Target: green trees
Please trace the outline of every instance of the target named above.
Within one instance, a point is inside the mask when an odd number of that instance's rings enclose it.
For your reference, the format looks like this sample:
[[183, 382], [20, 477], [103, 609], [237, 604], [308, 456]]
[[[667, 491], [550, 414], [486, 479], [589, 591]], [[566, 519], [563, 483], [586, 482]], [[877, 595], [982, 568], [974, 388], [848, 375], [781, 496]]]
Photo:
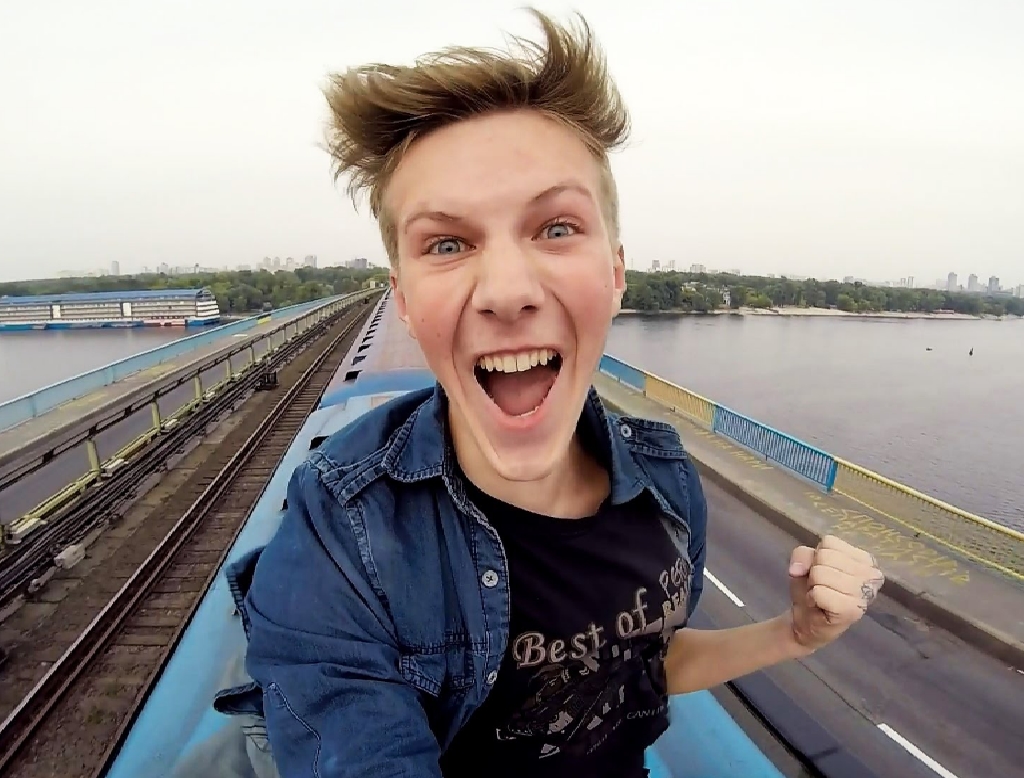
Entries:
[[[840, 310], [863, 313], [884, 311], [925, 312], [948, 310], [971, 315], [1024, 315], [1024, 299], [929, 290], [867, 286], [859, 282], [850, 283], [724, 274], [656, 273], [627, 271], [627, 288], [622, 307], [650, 312], [674, 310], [702, 313], [726, 308], [796, 306], [824, 308], [834, 306]], [[300, 268], [294, 271], [229, 271], [170, 276], [159, 274], [51, 279], [0, 284], [0, 296], [75, 292], [208, 287], [215, 293], [222, 312], [228, 315], [241, 315], [357, 290], [371, 281], [387, 283], [386, 269]]]
[[735, 309], [744, 306], [763, 308], [785, 306], [818, 307], [825, 308], [834, 306], [840, 310], [861, 313], [888, 311], [931, 313], [941, 309], [972, 315], [1024, 315], [1024, 299], [932, 290], [867, 286], [860, 282], [819, 281], [815, 279], [798, 280], [727, 274], [655, 273], [627, 271], [627, 290], [623, 302], [623, 308], [648, 311], [675, 310], [702, 312], [727, 307]]
[[0, 296], [102, 291], [123, 291], [149, 289], [210, 287], [216, 297], [222, 313], [229, 315], [241, 315], [260, 311], [266, 308], [278, 308], [360, 289], [371, 279], [380, 280], [381, 271], [377, 269], [361, 270], [338, 267], [300, 268], [294, 271], [229, 271], [180, 275], [148, 274], [138, 275], [48, 279], [0, 284]]

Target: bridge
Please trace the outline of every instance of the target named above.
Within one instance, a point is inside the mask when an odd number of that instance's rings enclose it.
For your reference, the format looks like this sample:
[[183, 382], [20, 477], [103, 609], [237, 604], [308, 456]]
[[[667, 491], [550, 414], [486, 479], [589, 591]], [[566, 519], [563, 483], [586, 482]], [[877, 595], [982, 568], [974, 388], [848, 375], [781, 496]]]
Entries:
[[[717, 698], [733, 719], [756, 717], [773, 736], [757, 744], [763, 753], [729, 756], [737, 774], [762, 775], [750, 766], [766, 756], [779, 765], [799, 753], [803, 771], [784, 774], [828, 776], [952, 776], [1015, 775], [1024, 759], [1018, 724], [1024, 717], [1024, 536], [841, 459], [607, 354], [593, 380], [604, 401], [619, 412], [662, 420], [674, 426], [701, 472], [709, 507], [707, 582], [695, 626], [731, 627], [774, 616], [788, 607], [785, 567], [791, 547], [834, 533], [872, 552], [887, 576], [886, 587], [867, 617], [838, 642], [806, 660], [788, 663], [737, 681]], [[77, 637], [75, 624], [64, 625], [63, 642], [26, 648], [18, 640], [42, 640], [34, 624], [46, 619], [61, 621], [76, 587], [112, 565], [135, 503], [170, 499], [178, 470], [188, 475], [204, 466], [178, 449], [160, 478], [132, 485], [132, 497], [111, 508], [111, 521], [84, 528], [67, 549], [50, 548], [15, 580], [3, 573], [26, 547], [73, 515], [85, 495], [144, 456], [193, 415], [212, 408], [206, 436], [214, 444], [230, 435], [231, 420], [254, 402], [254, 392], [272, 382], [281, 353], [309, 348], [301, 343], [366, 299], [360, 294], [278, 311], [188, 338], [0, 406], [0, 509], [7, 547], [0, 559], [0, 582], [9, 586], [0, 637], [39, 660], [54, 662]], [[356, 349], [347, 370], [354, 376], [367, 367], [371, 354], [375, 373], [423, 367], [418, 350], [386, 305], [367, 324], [365, 332], [377, 336], [374, 350]], [[680, 743], [664, 738], [651, 756], [669, 765], [689, 764], [693, 776], [714, 774]], [[5, 677], [13, 662], [0, 672], [0, 702], [11, 708], [38, 678], [22, 667], [13, 681]], [[674, 715], [714, 739], [717, 712], [674, 704]], [[323, 388], [323, 398], [347, 391], [341, 380]]]

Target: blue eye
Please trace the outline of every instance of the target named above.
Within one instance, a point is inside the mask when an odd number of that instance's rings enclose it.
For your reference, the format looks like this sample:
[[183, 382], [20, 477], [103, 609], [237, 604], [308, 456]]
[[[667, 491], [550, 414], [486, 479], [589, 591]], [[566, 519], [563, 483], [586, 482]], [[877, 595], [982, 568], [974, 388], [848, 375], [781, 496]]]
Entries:
[[451, 254], [458, 253], [461, 249], [461, 243], [458, 239], [448, 238], [437, 241], [430, 246], [429, 253], [442, 254]]
[[544, 228], [545, 237], [551, 239], [555, 239], [563, 237], [567, 237], [574, 233], [575, 227], [565, 222], [558, 222], [549, 225]]

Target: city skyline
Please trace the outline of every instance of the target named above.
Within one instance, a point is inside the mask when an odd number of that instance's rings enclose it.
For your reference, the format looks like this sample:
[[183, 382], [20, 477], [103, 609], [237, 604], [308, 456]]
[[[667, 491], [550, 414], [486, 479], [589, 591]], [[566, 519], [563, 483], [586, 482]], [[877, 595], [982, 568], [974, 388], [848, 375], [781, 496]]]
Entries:
[[[990, 276], [981, 284], [982, 277], [975, 273], [969, 274], [967, 286], [958, 282], [959, 274], [953, 271], [929, 284], [910, 275], [887, 279], [874, 279], [849, 274], [839, 277], [828, 275], [807, 275], [783, 272], [749, 273], [737, 267], [714, 268], [700, 263], [683, 264], [673, 260], [652, 259], [645, 267], [637, 268], [627, 262], [627, 269], [643, 272], [669, 272], [747, 275], [754, 275], [771, 278], [788, 278], [801, 281], [811, 277], [823, 282], [833, 281], [883, 287], [936, 289], [946, 291], [997, 294], [1001, 293], [1024, 297], [1024, 285], [1006, 281], [997, 276]], [[304, 267], [345, 267], [387, 270], [387, 263], [375, 262], [364, 257], [354, 257], [335, 263], [322, 263], [317, 254], [307, 254], [301, 260], [290, 256], [284, 257], [266, 255], [257, 261], [230, 265], [170, 264], [165, 262], [152, 266], [143, 265], [134, 270], [128, 268], [122, 273], [121, 263], [115, 259], [108, 268], [95, 268], [84, 272], [67, 269], [57, 273], [56, 278], [91, 277], [161, 273], [172, 275], [267, 270], [272, 272], [295, 270]], [[23, 280], [45, 280], [42, 278], [28, 278]]]

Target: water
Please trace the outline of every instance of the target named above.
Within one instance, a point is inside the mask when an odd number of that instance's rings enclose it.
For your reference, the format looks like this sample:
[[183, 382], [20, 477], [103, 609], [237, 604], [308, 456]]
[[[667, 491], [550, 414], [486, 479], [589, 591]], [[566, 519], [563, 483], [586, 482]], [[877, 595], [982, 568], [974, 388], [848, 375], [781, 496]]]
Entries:
[[8, 332], [0, 333], [0, 403], [110, 363], [159, 346], [194, 333], [186, 333], [183, 328], [170, 327], [166, 328], [153, 327], [116, 330], [59, 330]]
[[[1024, 322], [834, 319], [767, 317], [665, 317], [619, 317], [609, 334], [608, 352], [827, 450], [973, 512], [1024, 529]], [[0, 402], [184, 336], [182, 329], [141, 328], [128, 330], [16, 332], [0, 334]]]
[[773, 317], [626, 317], [617, 319], [608, 340], [607, 352], [833, 453], [975, 513], [1024, 530], [1024, 321], [959, 321]]

